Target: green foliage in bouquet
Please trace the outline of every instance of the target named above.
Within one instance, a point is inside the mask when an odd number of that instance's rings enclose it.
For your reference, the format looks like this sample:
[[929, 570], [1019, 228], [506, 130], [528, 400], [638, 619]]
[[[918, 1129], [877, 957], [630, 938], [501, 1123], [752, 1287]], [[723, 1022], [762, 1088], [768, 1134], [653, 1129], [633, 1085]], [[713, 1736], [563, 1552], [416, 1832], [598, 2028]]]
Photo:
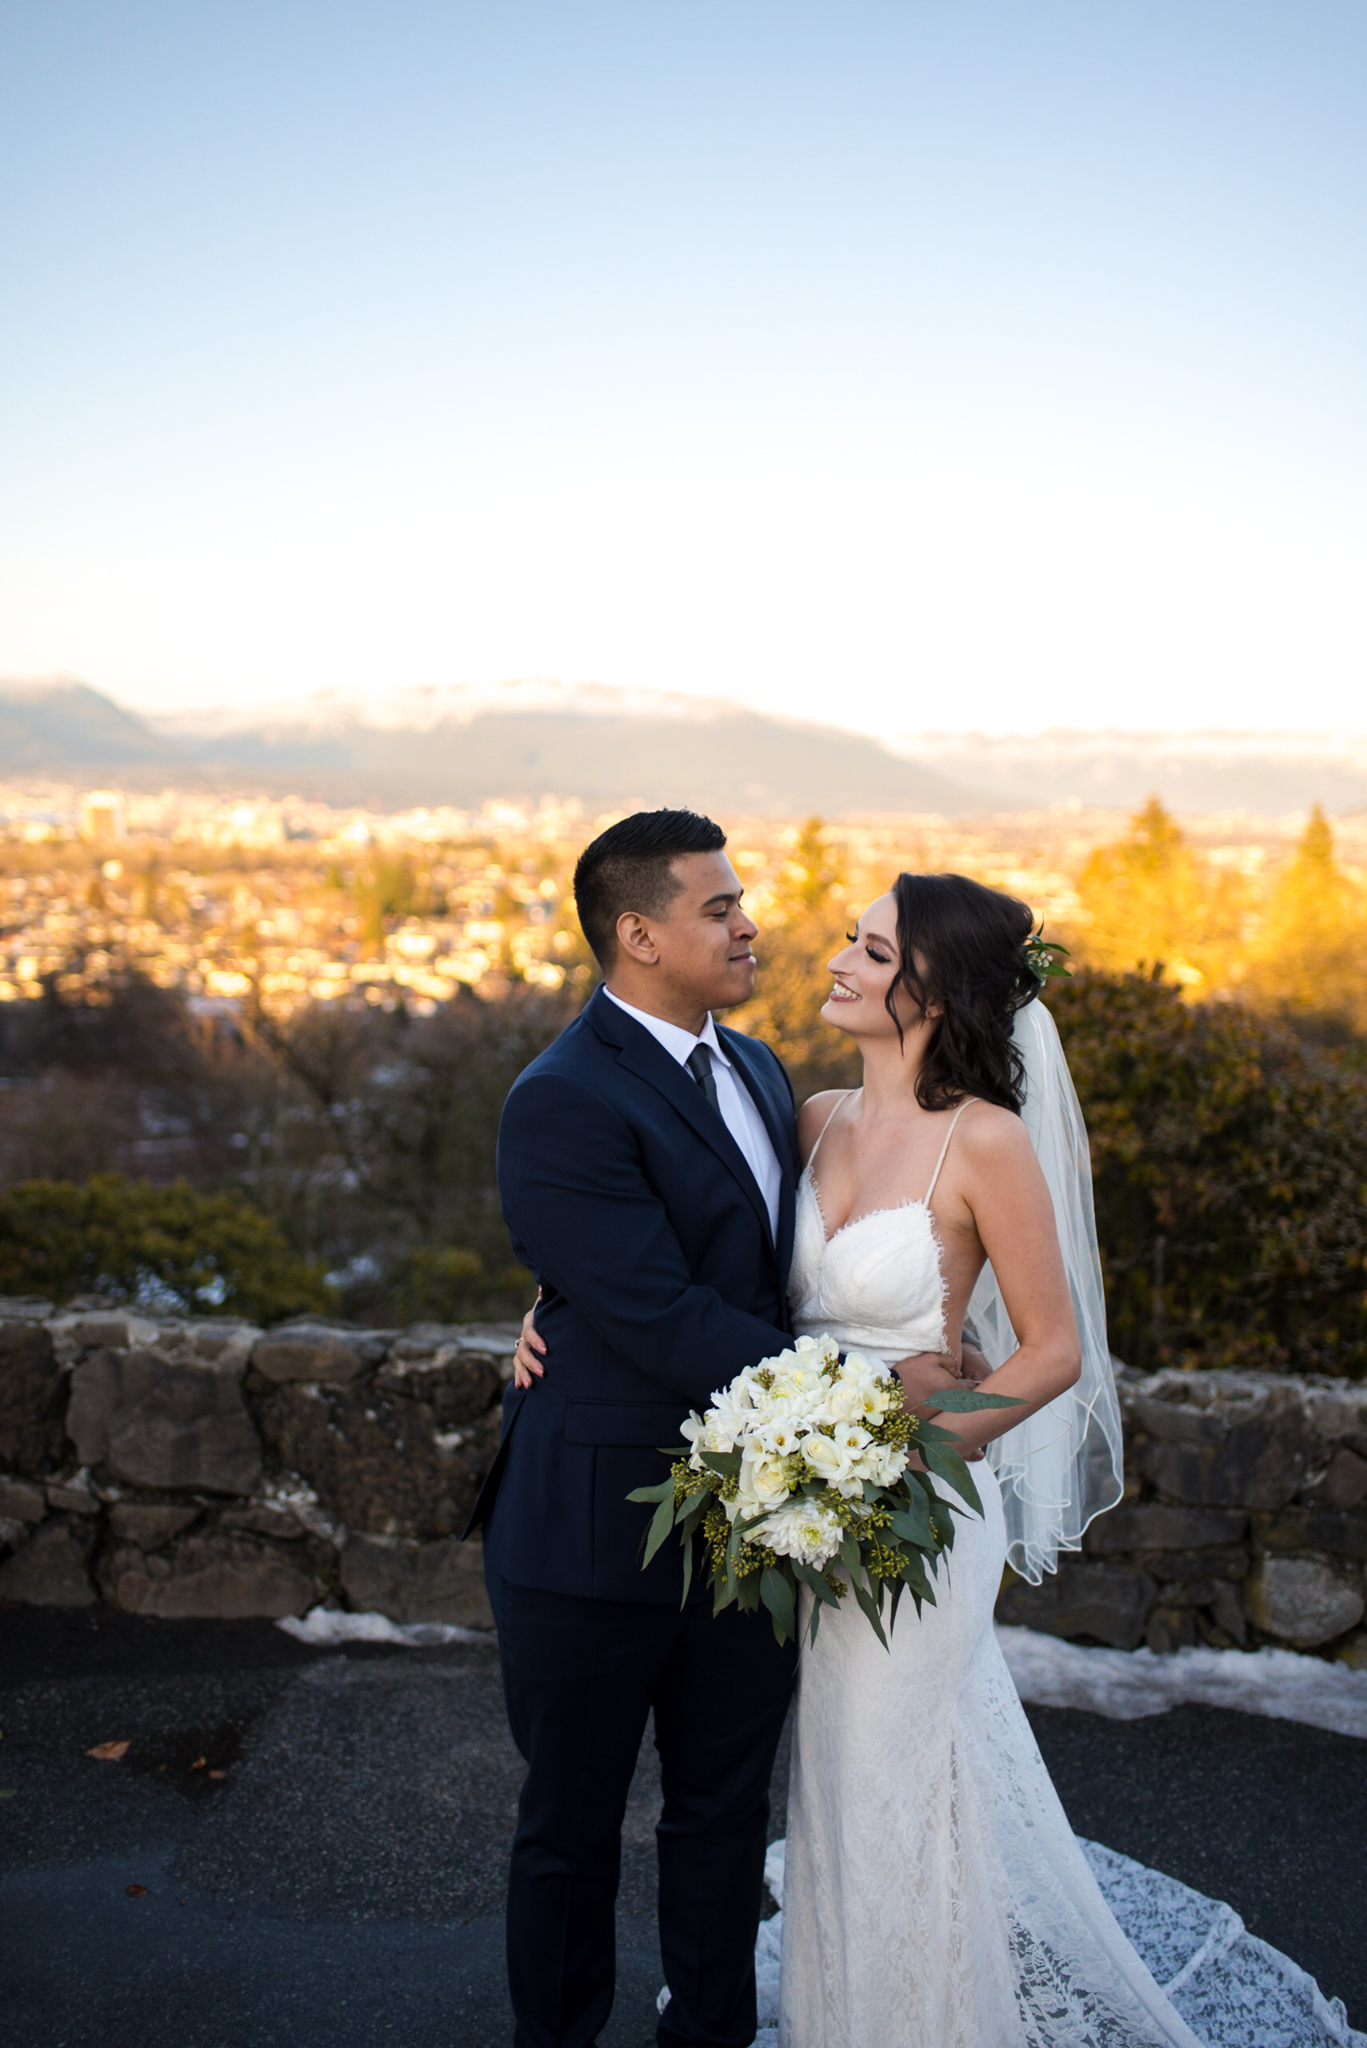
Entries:
[[[882, 1611], [890, 1600], [890, 1625], [906, 1590], [917, 1607], [936, 1600], [930, 1578], [954, 1539], [954, 1514], [965, 1510], [936, 1491], [939, 1477], [972, 1512], [981, 1513], [980, 1498], [953, 1434], [905, 1411], [900, 1383], [855, 1354], [840, 1362], [831, 1340], [803, 1340], [797, 1349], [740, 1374], [705, 1417], [684, 1424], [693, 1449], [676, 1458], [666, 1481], [631, 1492], [629, 1500], [656, 1505], [645, 1540], [644, 1569], [674, 1529], [683, 1541], [684, 1599], [692, 1582], [695, 1536], [701, 1536], [717, 1615], [734, 1602], [742, 1612], [767, 1609], [780, 1644], [796, 1634], [800, 1586], [813, 1593], [809, 1635], [815, 1640], [823, 1606], [837, 1606], [849, 1589], [886, 1648]], [[783, 1425], [784, 1381], [795, 1378], [792, 1360], [810, 1392], [814, 1376], [864, 1393], [864, 1422], [848, 1424], [813, 1410], [810, 1398], [790, 1430]], [[936, 1395], [934, 1408], [957, 1413], [1020, 1405], [1011, 1399], [963, 1388]], [[917, 1451], [926, 1470], [913, 1470], [906, 1460]]]

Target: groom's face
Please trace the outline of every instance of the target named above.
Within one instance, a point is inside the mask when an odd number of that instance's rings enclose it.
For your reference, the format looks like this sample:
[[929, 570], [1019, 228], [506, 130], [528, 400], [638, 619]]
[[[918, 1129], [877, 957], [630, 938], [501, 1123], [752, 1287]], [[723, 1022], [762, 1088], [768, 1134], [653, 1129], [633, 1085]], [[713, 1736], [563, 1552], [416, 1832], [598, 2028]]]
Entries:
[[758, 929], [741, 907], [741, 885], [729, 859], [721, 851], [677, 856], [670, 865], [681, 886], [664, 915], [620, 920], [619, 945], [632, 957], [651, 964], [651, 978], [681, 999], [690, 1000], [701, 1010], [725, 1009], [749, 1000], [754, 991], [756, 964], [751, 946]]

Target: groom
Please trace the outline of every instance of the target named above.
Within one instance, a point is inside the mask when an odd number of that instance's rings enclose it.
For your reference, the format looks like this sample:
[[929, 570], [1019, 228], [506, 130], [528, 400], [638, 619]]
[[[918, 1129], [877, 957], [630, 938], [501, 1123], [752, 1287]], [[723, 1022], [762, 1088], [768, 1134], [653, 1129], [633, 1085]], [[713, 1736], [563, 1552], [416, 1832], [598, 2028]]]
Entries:
[[554, 1372], [527, 1391], [509, 1388], [501, 1446], [470, 1525], [481, 1524], [511, 1732], [528, 1765], [512, 1854], [508, 1902], [508, 1968], [518, 2048], [593, 2048], [612, 2008], [615, 1974], [614, 1916], [624, 1804], [651, 1708], [664, 1792], [658, 1832], [660, 1942], [670, 1997], [657, 2031], [665, 2048], [748, 2048], [757, 2030], [753, 1957], [761, 1900], [770, 1775], [796, 1671], [796, 1645], [778, 1646], [767, 1617], [730, 1610], [715, 1618], [699, 1572], [682, 1607], [681, 1546], [668, 1542], [644, 1572], [640, 1560], [649, 1513], [626, 1495], [663, 1477], [682, 1419], [739, 1371], [789, 1343], [785, 1294], [792, 1244], [797, 1158], [793, 1092], [775, 1055], [754, 1040], [714, 1025], [711, 1013], [744, 1002], [754, 990], [754, 935], [719, 826], [688, 811], [657, 810], [622, 819], [586, 848], [574, 873], [578, 918], [606, 978], [577, 1020], [518, 1079], [504, 1109], [498, 1148], [499, 1195], [515, 1247], [542, 1285], [537, 1324], [554, 1356]]

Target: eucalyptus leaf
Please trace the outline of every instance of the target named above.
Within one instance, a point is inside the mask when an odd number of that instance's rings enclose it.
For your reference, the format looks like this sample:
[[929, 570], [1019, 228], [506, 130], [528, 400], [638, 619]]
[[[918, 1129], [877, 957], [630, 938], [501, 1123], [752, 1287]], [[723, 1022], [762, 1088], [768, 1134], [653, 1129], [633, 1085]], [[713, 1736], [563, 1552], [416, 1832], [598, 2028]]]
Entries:
[[925, 1405], [936, 1411], [963, 1413], [1025, 1405], [1019, 1398], [986, 1393], [967, 1388], [960, 1390], [948, 1390], [928, 1397]]
[[923, 1601], [936, 1605], [934, 1592], [928, 1576], [917, 1560], [907, 1559], [903, 1565], [901, 1577], [903, 1581], [911, 1590], [919, 1605]]
[[673, 1527], [674, 1513], [672, 1497], [661, 1499], [651, 1522], [647, 1535], [643, 1567], [648, 1566]]
[[975, 1512], [982, 1514], [981, 1501], [966, 1464], [960, 1455], [941, 1446], [926, 1446], [923, 1454], [928, 1467], [954, 1489]]
[[853, 1581], [853, 1589], [861, 1609], [870, 1623], [886, 1651], [889, 1647], [878, 1609], [873, 1597], [860, 1578]]
[[777, 1567], [765, 1567], [761, 1580], [761, 1593], [764, 1603], [774, 1618], [779, 1642], [784, 1641], [794, 1630], [796, 1623], [796, 1605], [793, 1587], [785, 1574]]
[[890, 1522], [891, 1531], [906, 1541], [919, 1547], [929, 1546], [934, 1540], [928, 1505], [918, 1490], [915, 1500], [906, 1509], [892, 1512]]

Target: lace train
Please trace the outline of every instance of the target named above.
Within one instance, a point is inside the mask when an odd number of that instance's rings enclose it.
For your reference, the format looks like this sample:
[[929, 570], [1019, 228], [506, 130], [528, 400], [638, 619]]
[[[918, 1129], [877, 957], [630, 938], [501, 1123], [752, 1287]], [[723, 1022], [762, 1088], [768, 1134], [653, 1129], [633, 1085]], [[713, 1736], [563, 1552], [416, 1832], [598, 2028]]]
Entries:
[[[1278, 1950], [1247, 1932], [1238, 1914], [1173, 1879], [1093, 1842], [1078, 1841], [1120, 1929], [1205, 2048], [1367, 2048], [1367, 2035], [1350, 2027], [1341, 2000], [1325, 1998], [1314, 1978]], [[754, 2048], [777, 2048], [782, 1912], [761, 1924], [756, 1954], [760, 2030]], [[772, 1844], [766, 1860], [766, 1878], [771, 1894], [782, 1906], [785, 1842]]]
[[779, 2025], [781, 2048], [1092, 2048], [1200, 2048], [1199, 2041], [1118, 1927], [1058, 1800], [995, 1636], [992, 1611], [1006, 1547], [1001, 1495], [990, 1467], [974, 1467], [984, 1513], [960, 1520], [952, 1555], [940, 1572], [935, 1606], [904, 1606], [885, 1651], [852, 1601], [823, 1618], [816, 1643], [802, 1654], [788, 1819], [787, 1889]]

